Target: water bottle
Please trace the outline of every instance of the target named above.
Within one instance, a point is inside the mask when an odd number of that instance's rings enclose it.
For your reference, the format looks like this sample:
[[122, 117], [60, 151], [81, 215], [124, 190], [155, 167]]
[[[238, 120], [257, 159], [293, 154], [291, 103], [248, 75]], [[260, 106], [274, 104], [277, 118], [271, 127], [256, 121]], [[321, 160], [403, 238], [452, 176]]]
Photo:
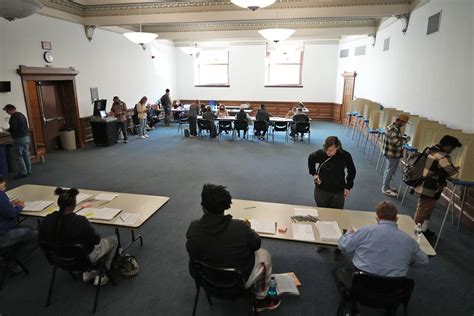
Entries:
[[416, 224], [414, 231], [414, 233], [417, 238], [417, 242], [420, 243], [421, 233], [422, 235], [422, 230], [421, 223], [417, 223], [419, 224]]
[[278, 295], [277, 290], [277, 286], [276, 281], [272, 275], [270, 282], [269, 287], [267, 295], [270, 298], [276, 298]]

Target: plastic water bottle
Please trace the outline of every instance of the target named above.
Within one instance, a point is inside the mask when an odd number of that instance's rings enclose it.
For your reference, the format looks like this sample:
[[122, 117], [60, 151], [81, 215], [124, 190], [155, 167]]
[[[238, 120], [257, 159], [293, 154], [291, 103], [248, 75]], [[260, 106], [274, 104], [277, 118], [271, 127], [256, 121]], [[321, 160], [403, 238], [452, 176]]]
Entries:
[[268, 291], [267, 296], [271, 298], [276, 298], [278, 295], [277, 290], [276, 286], [277, 287], [276, 281], [273, 276], [272, 276], [270, 280], [270, 283]]
[[422, 235], [422, 230], [421, 223], [417, 223], [419, 224], [416, 224], [414, 231], [414, 233], [417, 238], [417, 242], [420, 243], [421, 233]]

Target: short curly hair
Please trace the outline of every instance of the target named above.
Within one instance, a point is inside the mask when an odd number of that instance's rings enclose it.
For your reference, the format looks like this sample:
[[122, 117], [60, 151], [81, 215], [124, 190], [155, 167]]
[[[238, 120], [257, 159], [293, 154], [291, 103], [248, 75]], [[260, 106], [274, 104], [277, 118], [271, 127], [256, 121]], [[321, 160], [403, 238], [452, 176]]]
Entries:
[[201, 205], [205, 211], [214, 214], [222, 214], [225, 210], [229, 209], [232, 202], [232, 198], [229, 192], [227, 191], [225, 186], [220, 185], [208, 184], [204, 184], [201, 195]]

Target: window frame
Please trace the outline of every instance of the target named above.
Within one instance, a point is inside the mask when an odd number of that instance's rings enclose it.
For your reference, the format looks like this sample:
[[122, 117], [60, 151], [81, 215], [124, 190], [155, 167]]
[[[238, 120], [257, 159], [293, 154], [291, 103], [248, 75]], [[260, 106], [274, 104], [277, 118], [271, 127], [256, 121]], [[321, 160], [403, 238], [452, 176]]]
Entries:
[[[266, 49], [265, 66], [265, 76], [264, 81], [265, 79], [264, 86], [266, 88], [271, 88], [275, 87], [277, 88], [281, 87], [296, 88], [304, 88], [302, 80], [303, 79], [302, 72], [303, 74], [304, 56], [304, 45], [303, 48], [300, 52], [300, 62], [298, 63], [272, 63], [268, 62], [269, 58], [268, 54], [271, 54], [272, 52], [268, 50], [268, 44]], [[270, 81], [271, 65], [299, 65], [299, 83], [297, 84], [269, 84]]]
[[[194, 61], [194, 87], [230, 87], [230, 65], [229, 67], [230, 61], [230, 53], [229, 49], [212, 49], [213, 50], [220, 50], [224, 51], [225, 50], [227, 53], [227, 63], [201, 63], [198, 61], [199, 57], [199, 55], [202, 51], [197, 53], [195, 56]], [[201, 74], [201, 65], [209, 65], [222, 66], [226, 65], [227, 67], [227, 83], [220, 83], [196, 84], [196, 78], [198, 78], [200, 82]], [[212, 50], [210, 49], [206, 51], [210, 51]]]

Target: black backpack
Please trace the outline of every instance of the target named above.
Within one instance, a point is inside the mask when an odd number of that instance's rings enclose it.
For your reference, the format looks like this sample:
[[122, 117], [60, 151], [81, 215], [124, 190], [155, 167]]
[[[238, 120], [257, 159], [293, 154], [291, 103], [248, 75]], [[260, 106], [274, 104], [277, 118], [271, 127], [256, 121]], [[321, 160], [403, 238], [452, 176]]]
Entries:
[[423, 173], [425, 165], [429, 152], [429, 147], [427, 147], [421, 152], [417, 152], [412, 154], [408, 156], [406, 160], [406, 164], [403, 170], [403, 175], [402, 180], [409, 186], [415, 187], [421, 184], [425, 179], [425, 177], [423, 177]]

